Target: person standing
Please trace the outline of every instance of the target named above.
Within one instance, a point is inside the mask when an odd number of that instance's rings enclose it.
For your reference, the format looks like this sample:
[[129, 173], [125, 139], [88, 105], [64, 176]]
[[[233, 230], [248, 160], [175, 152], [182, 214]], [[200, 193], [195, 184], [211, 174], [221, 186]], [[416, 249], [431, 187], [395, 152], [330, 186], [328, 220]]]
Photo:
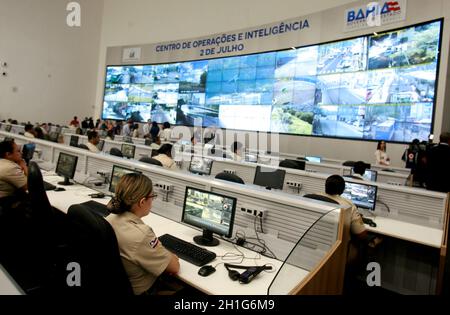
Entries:
[[450, 132], [445, 132], [440, 135], [440, 143], [429, 149], [426, 155], [426, 189], [443, 192], [450, 192]]
[[390, 166], [390, 159], [387, 153], [386, 152], [386, 142], [382, 140], [378, 142], [377, 146], [377, 150], [375, 151], [376, 163], [378, 165]]

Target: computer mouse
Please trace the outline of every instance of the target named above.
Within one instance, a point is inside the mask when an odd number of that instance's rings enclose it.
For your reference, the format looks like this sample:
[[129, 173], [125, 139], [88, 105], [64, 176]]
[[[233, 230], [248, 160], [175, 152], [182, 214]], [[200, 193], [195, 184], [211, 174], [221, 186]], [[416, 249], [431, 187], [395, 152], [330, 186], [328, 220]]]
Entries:
[[206, 277], [210, 275], [216, 271], [216, 270], [217, 269], [210, 265], [205, 265], [198, 270], [198, 274], [201, 276]]
[[53, 190], [57, 192], [63, 191], [67, 190], [66, 189], [62, 187], [57, 187]]
[[378, 225], [374, 222], [372, 221], [368, 223], [370, 225], [368, 226], [375, 227]]

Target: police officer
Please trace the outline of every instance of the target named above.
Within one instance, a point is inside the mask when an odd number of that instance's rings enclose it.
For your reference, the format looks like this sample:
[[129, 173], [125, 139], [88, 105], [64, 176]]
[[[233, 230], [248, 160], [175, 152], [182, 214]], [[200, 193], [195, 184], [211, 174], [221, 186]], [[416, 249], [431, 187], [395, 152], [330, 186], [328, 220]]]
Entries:
[[158, 277], [164, 273], [175, 274], [178, 272], [180, 267], [178, 257], [165, 249], [156, 236], [151, 227], [145, 224], [141, 219], [150, 213], [153, 199], [157, 197], [153, 192], [152, 181], [147, 177], [141, 174], [131, 173], [123, 176], [116, 187], [115, 197], [111, 201], [108, 206], [112, 213], [106, 219], [112, 226], [115, 232], [117, 238], [122, 261], [134, 291], [136, 295], [151, 293], [158, 291], [159, 282], [157, 282]]

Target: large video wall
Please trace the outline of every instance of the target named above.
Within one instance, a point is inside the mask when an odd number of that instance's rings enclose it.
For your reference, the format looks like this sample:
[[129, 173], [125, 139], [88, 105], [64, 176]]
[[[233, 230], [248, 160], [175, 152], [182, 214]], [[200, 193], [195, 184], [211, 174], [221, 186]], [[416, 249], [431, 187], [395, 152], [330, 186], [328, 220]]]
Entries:
[[121, 120], [130, 118], [143, 122], [149, 119], [181, 125], [193, 125], [196, 118], [201, 118], [204, 126], [214, 126], [230, 129], [277, 132], [288, 134], [361, 139], [381, 139], [397, 142], [408, 142], [415, 138], [426, 140], [431, 132], [435, 100], [442, 21], [438, 20], [396, 30], [312, 46], [235, 57], [152, 65], [107, 66], [102, 118]]

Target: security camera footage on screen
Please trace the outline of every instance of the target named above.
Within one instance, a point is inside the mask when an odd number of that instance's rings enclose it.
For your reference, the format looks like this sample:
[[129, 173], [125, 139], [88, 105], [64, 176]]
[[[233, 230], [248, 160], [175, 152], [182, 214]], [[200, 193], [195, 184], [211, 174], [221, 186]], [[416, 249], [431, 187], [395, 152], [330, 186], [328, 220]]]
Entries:
[[349, 182], [345, 182], [345, 190], [341, 197], [347, 198], [352, 201], [357, 207], [371, 210], [375, 210], [377, 190], [377, 186], [361, 184]]
[[440, 43], [441, 21], [438, 20], [383, 33], [294, 49], [242, 56], [156, 65], [107, 66], [102, 118], [124, 120], [130, 118], [143, 122], [150, 118], [160, 123], [167, 121], [173, 124], [194, 125], [194, 118], [202, 117], [204, 126], [217, 126], [230, 129], [267, 131], [291, 134], [362, 139], [381, 139], [399, 142], [408, 142], [415, 138], [426, 141], [431, 131], [436, 90], [436, 81]]

